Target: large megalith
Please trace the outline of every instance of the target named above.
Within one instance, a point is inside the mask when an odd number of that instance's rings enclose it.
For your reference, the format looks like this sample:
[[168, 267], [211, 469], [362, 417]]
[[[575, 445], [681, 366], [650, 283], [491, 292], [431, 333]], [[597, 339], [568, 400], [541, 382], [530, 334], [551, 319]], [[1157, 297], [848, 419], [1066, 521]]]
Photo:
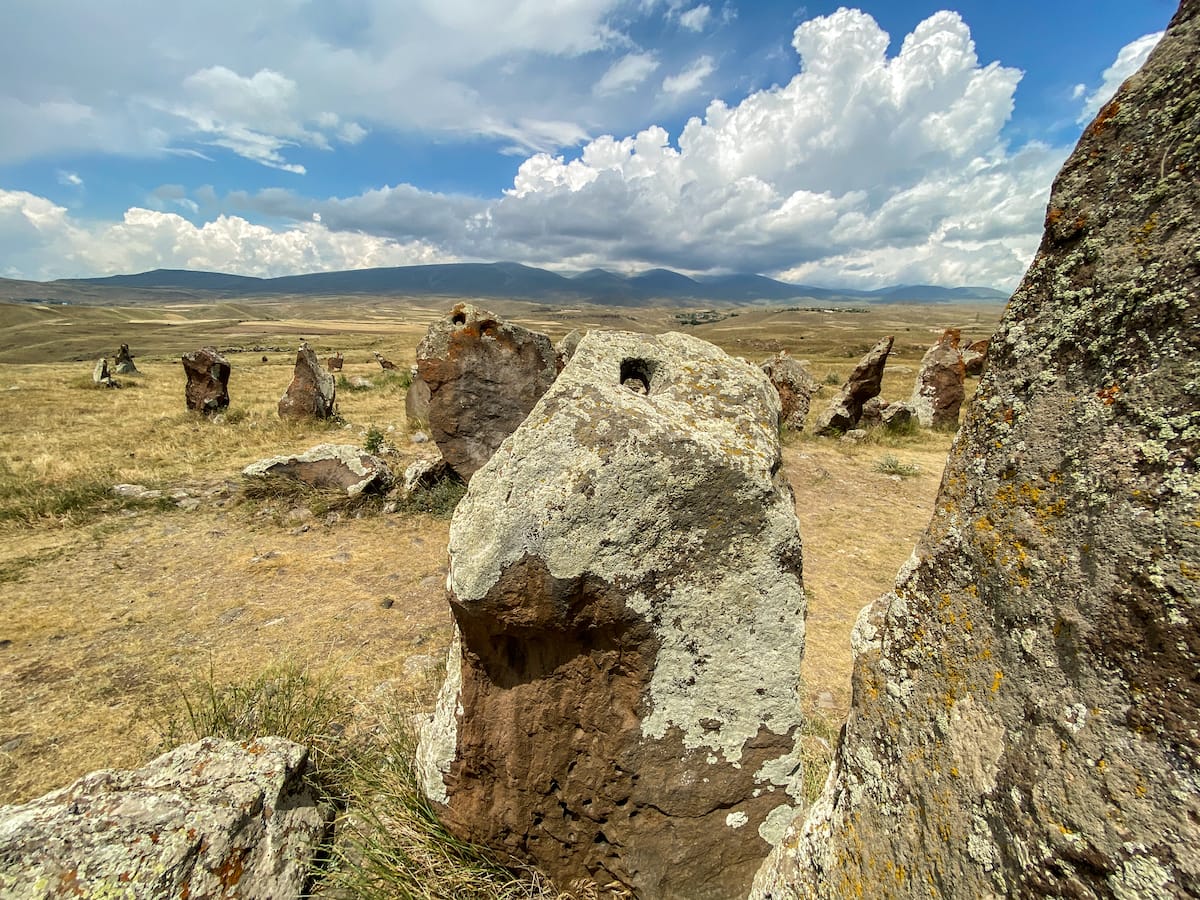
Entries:
[[892, 591], [863, 612], [854, 630], [855, 665], [851, 708], [824, 793], [757, 878], [754, 898], [943, 897], [1179, 898], [1200, 896], [1200, 489], [1200, 268], [1198, 264], [1200, 188], [1194, 142], [1200, 125], [1200, 0], [1186, 0], [1147, 63], [1100, 112], [1054, 182], [1041, 246], [989, 346], [987, 368], [950, 456], [932, 522]]
[[426, 791], [454, 834], [535, 863], [566, 884], [579, 877], [624, 886], [643, 900], [743, 897], [751, 877], [790, 814], [800, 780], [797, 650], [805, 640], [800, 541], [791, 490], [781, 471], [777, 394], [761, 371], [691, 336], [590, 332], [554, 385], [471, 483], [451, 525], [449, 597], [458, 632], [436, 714], [423, 731], [418, 757]]
[[781, 423], [795, 431], [803, 431], [810, 408], [812, 396], [819, 390], [820, 386], [803, 365], [784, 351], [765, 361], [760, 366], [778, 392], [781, 404]]
[[966, 372], [963, 354], [960, 347], [961, 333], [959, 329], [946, 329], [935, 344], [925, 353], [915, 382], [911, 403], [920, 424], [924, 427], [956, 429], [959, 425], [960, 411], [965, 395], [964, 383]]
[[281, 418], [308, 419], [325, 419], [334, 415], [336, 406], [336, 381], [333, 375], [322, 366], [318, 357], [306, 342], [302, 342], [298, 351], [292, 380], [278, 403], [278, 413]]
[[93, 898], [285, 898], [306, 896], [333, 810], [319, 806], [305, 780], [307, 749], [277, 736], [240, 743], [210, 738], [170, 751], [135, 771], [94, 771], [69, 786], [23, 805], [0, 807], [0, 898], [88, 897]]
[[490, 313], [469, 304], [457, 304], [448, 315], [433, 323], [417, 349], [418, 374], [430, 392], [427, 413], [431, 435], [445, 458], [458, 475], [466, 481], [489, 459], [503, 440], [517, 428], [557, 375], [556, 356], [550, 340], [544, 335], [504, 321]]
[[893, 344], [894, 337], [890, 336], [881, 340], [861, 359], [826, 410], [819, 415], [814, 429], [817, 434], [828, 435], [844, 432], [856, 427], [862, 414], [863, 406], [867, 401], [879, 395], [884, 369]]
[[185, 400], [188, 409], [209, 415], [221, 412], [229, 406], [228, 384], [231, 368], [229, 362], [213, 348], [206, 347], [183, 355], [182, 362], [187, 378], [185, 390]]

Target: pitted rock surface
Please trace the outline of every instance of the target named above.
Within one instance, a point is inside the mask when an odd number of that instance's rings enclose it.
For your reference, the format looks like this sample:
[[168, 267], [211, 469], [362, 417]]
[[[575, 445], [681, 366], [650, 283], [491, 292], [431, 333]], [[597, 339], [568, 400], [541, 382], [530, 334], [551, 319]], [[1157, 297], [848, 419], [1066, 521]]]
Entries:
[[978, 393], [954, 445], [930, 527], [890, 593], [863, 612], [854, 630], [855, 668], [851, 709], [827, 787], [803, 825], [798, 824], [758, 877], [753, 898], [1038, 897], [1175, 898], [1200, 896], [1200, 481], [1196, 463], [1200, 440], [1200, 182], [1195, 145], [1200, 123], [1200, 0], [1186, 0], [1141, 72], [1131, 77], [1090, 126], [1054, 183], [1040, 250], [994, 335]]
[[275, 736], [242, 744], [211, 738], [173, 750], [136, 771], [95, 771], [70, 786], [23, 805], [0, 807], [0, 898], [26, 900], [77, 896], [99, 898], [217, 897], [261, 900], [303, 896], [309, 880], [310, 865], [326, 832], [328, 818], [302, 781], [308, 758], [306, 748]]
[[245, 477], [279, 476], [297, 480], [316, 488], [333, 488], [343, 490], [352, 497], [365, 491], [383, 492], [393, 483], [390, 471], [384, 460], [352, 445], [320, 444], [299, 455], [274, 457], [253, 463], [242, 470]]
[[185, 390], [185, 401], [188, 409], [209, 415], [221, 412], [229, 406], [228, 383], [231, 369], [228, 361], [213, 348], [207, 347], [183, 355], [182, 362], [187, 378]]
[[317, 356], [307, 343], [302, 343], [298, 351], [292, 380], [278, 404], [278, 413], [281, 418], [324, 419], [334, 415], [336, 402], [336, 382], [334, 376], [322, 366]]
[[810, 408], [812, 396], [819, 390], [819, 385], [802, 365], [785, 352], [782, 352], [763, 362], [761, 367], [779, 394], [781, 405], [781, 422], [795, 431], [803, 431]]
[[893, 337], [889, 336], [879, 341], [859, 362], [830, 405], [818, 418], [814, 429], [817, 434], [828, 435], [848, 431], [856, 427], [862, 414], [863, 404], [880, 393], [884, 369], [893, 344]]
[[458, 633], [436, 714], [423, 731], [419, 755], [425, 790], [456, 834], [534, 862], [565, 883], [579, 877], [628, 886], [642, 900], [744, 897], [751, 877], [790, 814], [801, 778], [798, 750], [798, 660], [804, 637], [801, 547], [791, 490], [780, 470], [777, 394], [761, 371], [691, 336], [590, 332], [548, 393], [473, 480], [451, 523], [449, 590]]
[[960, 411], [965, 395], [964, 382], [966, 370], [960, 345], [961, 333], [959, 329], [947, 329], [923, 357], [911, 400], [911, 404], [922, 427], [957, 429], [959, 423]]
[[449, 314], [433, 324], [417, 349], [418, 374], [429, 390], [428, 421], [432, 437], [450, 465], [463, 480], [469, 480], [522, 421], [557, 376], [555, 349], [545, 335], [503, 321], [491, 313], [468, 304], [457, 304]]

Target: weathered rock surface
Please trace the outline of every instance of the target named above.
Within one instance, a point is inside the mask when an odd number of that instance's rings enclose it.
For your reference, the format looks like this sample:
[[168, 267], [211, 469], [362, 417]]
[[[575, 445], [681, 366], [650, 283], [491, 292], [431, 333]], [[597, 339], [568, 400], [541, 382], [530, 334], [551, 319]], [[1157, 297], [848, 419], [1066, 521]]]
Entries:
[[568, 364], [583, 337], [581, 333], [578, 329], [574, 329], [567, 334], [555, 345], [556, 363], [559, 373]]
[[1180, 898], [1200, 896], [1200, 537], [1196, 513], [1200, 487], [1200, 282], [1196, 137], [1200, 129], [1200, 1], [1186, 0], [1150, 58], [1090, 125], [1054, 183], [1041, 248], [993, 338], [987, 369], [952, 452], [930, 527], [890, 593], [863, 612], [853, 633], [856, 657], [852, 706], [827, 787], [804, 824], [781, 847], [759, 877], [753, 898], [944, 897]]
[[914, 388], [911, 404], [922, 427], [947, 428], [954, 429], [958, 427], [961, 406], [965, 397], [964, 380], [966, 372], [960, 347], [961, 333], [958, 329], [947, 329], [923, 357]]
[[411, 422], [427, 422], [429, 417], [429, 410], [431, 395], [429, 387], [420, 376], [418, 368], [415, 364], [411, 372], [410, 385], [406, 392], [405, 403], [405, 411], [407, 420]]
[[0, 808], [0, 897], [25, 900], [74, 896], [101, 898], [284, 898], [301, 896], [309, 882], [310, 864], [327, 830], [327, 818], [302, 781], [308, 755], [304, 747], [279, 738], [270, 737], [243, 744], [211, 738], [173, 750], [136, 771], [96, 771], [63, 789], [26, 804]]
[[897, 401], [885, 405], [880, 411], [880, 424], [887, 428], [898, 429], [906, 426], [915, 419], [915, 411], [909, 403]]
[[810, 408], [812, 396], [818, 391], [819, 385], [811, 375], [803, 366], [784, 351], [762, 363], [761, 367], [779, 394], [781, 405], [781, 420], [783, 424], [795, 431], [803, 431]]
[[419, 756], [425, 787], [454, 833], [530, 860], [567, 883], [578, 876], [627, 885], [641, 900], [739, 898], [788, 813], [799, 783], [797, 655], [804, 638], [801, 547], [790, 488], [780, 470], [777, 394], [760, 370], [690, 336], [590, 332], [549, 392], [473, 481], [451, 524], [449, 589], [458, 632], [437, 712], [423, 732]]
[[228, 361], [213, 348], [207, 347], [183, 355], [182, 362], [187, 378], [185, 397], [187, 408], [206, 414], [215, 414], [227, 408], [229, 404], [228, 383], [231, 369]]
[[93, 370], [92, 379], [95, 384], [111, 388], [117, 388], [121, 385], [113, 379], [110, 374], [107, 358], [102, 357], [97, 360]]
[[986, 361], [989, 339], [982, 339], [971, 343], [962, 351], [965, 371], [968, 376], [978, 377], [982, 374]]
[[435, 460], [425, 459], [418, 459], [406, 467], [403, 478], [403, 493], [407, 496], [421, 490], [428, 490], [447, 478], [455, 477], [453, 472], [445, 461], [439, 458]]
[[818, 418], [815, 427], [815, 432], [823, 436], [847, 431], [856, 427], [861, 416], [863, 405], [870, 399], [879, 395], [884, 369], [893, 344], [893, 336], [881, 340], [862, 358], [829, 406]]
[[387, 465], [383, 460], [351, 445], [320, 444], [299, 455], [274, 457], [253, 463], [242, 470], [245, 477], [277, 476], [291, 478], [317, 488], [333, 488], [345, 490], [350, 497], [366, 491], [385, 491], [391, 484], [392, 478]]
[[314, 351], [304, 341], [298, 351], [292, 379], [285, 393], [278, 403], [278, 415], [283, 418], [318, 419], [328, 418], [334, 414], [336, 403], [336, 379], [324, 369]]
[[128, 344], [121, 344], [115, 360], [114, 367], [116, 374], [140, 374], [134, 363]]
[[504, 321], [470, 304], [457, 304], [449, 314], [433, 324], [417, 349], [418, 374], [430, 390], [428, 417], [431, 434], [447, 462], [465, 480], [469, 480], [523, 420], [557, 375], [555, 352], [547, 336]]

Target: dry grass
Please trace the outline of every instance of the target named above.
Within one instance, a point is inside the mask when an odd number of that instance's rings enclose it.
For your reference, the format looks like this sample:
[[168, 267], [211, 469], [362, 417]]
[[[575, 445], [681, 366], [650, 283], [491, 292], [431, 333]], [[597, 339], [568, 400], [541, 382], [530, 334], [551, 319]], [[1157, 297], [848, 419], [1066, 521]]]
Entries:
[[[29, 799], [95, 768], [137, 766], [157, 748], [165, 721], [187, 714], [182, 691], [200, 680], [215, 687], [208, 699], [215, 710], [230, 685], [252, 685], [278, 662], [330, 674], [365, 722], [385, 708], [378, 699], [425, 680], [441, 664], [451, 629], [444, 593], [448, 511], [462, 486], [394, 514], [314, 493], [267, 485], [247, 497], [237, 474], [248, 462], [329, 441], [394, 447], [393, 468], [436, 451], [408, 440], [402, 379], [385, 377], [370, 354], [376, 348], [402, 366], [408, 362], [434, 310], [393, 311], [364, 301], [329, 318], [314, 307], [174, 307], [131, 311], [88, 309], [23, 310], [15, 325], [0, 318], [0, 359], [58, 354], [48, 363], [0, 363], [0, 639], [0, 803]], [[805, 679], [810, 791], [819, 790], [830, 747], [849, 704], [849, 632], [860, 609], [886, 591], [927, 523], [951, 438], [945, 433], [873, 434], [859, 446], [794, 434], [786, 439], [784, 468], [796, 491], [809, 604]], [[756, 361], [783, 347], [839, 381], [881, 333], [899, 335], [882, 393], [886, 400], [906, 398], [922, 352], [942, 327], [959, 324], [984, 337], [999, 314], [975, 324], [972, 310], [887, 308], [864, 315], [757, 311], [689, 331]], [[221, 422], [185, 413], [179, 352], [208, 342], [224, 347], [294, 343], [306, 336], [322, 355], [337, 346], [347, 357], [342, 375], [370, 378], [371, 389], [338, 392], [343, 425], [279, 421], [274, 407], [289, 380], [295, 351], [232, 352], [231, 409]], [[356, 776], [362, 792], [353, 824], [364, 866], [414, 866], [420, 881], [434, 876], [444, 845], [407, 844], [412, 861], [380, 836], [404, 817], [420, 832], [432, 827], [404, 779], [409, 740], [405, 715], [377, 725], [389, 767], [362, 762]], [[557, 337], [578, 326], [662, 331], [673, 326], [673, 312], [517, 309], [517, 320]], [[88, 382], [96, 348], [130, 341], [143, 374], [122, 390], [96, 391]], [[358, 882], [360, 896], [547, 897], [554, 888], [500, 873], [495, 893], [380, 892]], [[110, 493], [114, 483], [134, 483], [164, 491], [159, 500], [129, 500]], [[812, 404], [815, 418], [837, 387], [829, 387]], [[888, 458], [918, 471], [897, 475]], [[78, 363], [62, 361], [86, 343]]]

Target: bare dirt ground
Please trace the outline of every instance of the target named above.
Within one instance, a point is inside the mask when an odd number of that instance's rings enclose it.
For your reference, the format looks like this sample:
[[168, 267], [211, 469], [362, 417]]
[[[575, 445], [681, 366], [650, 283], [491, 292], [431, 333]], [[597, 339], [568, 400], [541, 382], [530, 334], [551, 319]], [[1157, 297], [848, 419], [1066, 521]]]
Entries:
[[[366, 702], [386, 685], [417, 678], [441, 664], [451, 629], [444, 591], [448, 520], [425, 515], [346, 515], [283, 500], [248, 500], [241, 494], [239, 470], [253, 460], [330, 441], [361, 445], [369, 425], [386, 435], [395, 469], [435, 451], [411, 441], [400, 386], [381, 377], [373, 349], [406, 366], [429, 321], [447, 308], [355, 299], [337, 304], [267, 302], [118, 309], [101, 307], [0, 308], [0, 627], [0, 804], [29, 799], [94, 768], [135, 766], [155, 753], [164, 719], [181, 708], [181, 688], [211, 675], [218, 683], [242, 679], [283, 658], [338, 672], [354, 697]], [[834, 724], [849, 704], [849, 631], [861, 607], [888, 589], [928, 521], [951, 436], [925, 433], [854, 446], [803, 435], [790, 437], [783, 452], [804, 539], [809, 640], [803, 668], [808, 704]], [[814, 375], [844, 377], [860, 354], [884, 333], [897, 335], [897, 348], [883, 388], [886, 400], [907, 397], [920, 356], [943, 326], [962, 326], [969, 338], [987, 336], [1001, 313], [998, 307], [887, 307], [860, 313], [750, 310], [708, 325], [679, 329], [678, 310], [550, 309], [519, 304], [494, 304], [499, 313], [558, 338], [572, 328], [600, 327], [650, 331], [687, 330], [756, 362], [780, 348], [809, 361]], [[344, 426], [280, 423], [274, 405], [286, 386], [300, 336], [323, 355], [337, 348], [347, 355], [344, 374], [373, 380], [367, 390], [338, 392]], [[232, 406], [224, 423], [211, 423], [185, 413], [179, 354], [206, 343], [230, 350]], [[118, 392], [90, 387], [91, 362], [129, 342], [143, 373]], [[136, 483], [164, 491], [163, 500], [133, 508], [104, 500], [116, 483]], [[918, 470], [904, 478], [875, 470], [886, 455]], [[837, 388], [831, 386], [814, 402], [813, 417]]]

